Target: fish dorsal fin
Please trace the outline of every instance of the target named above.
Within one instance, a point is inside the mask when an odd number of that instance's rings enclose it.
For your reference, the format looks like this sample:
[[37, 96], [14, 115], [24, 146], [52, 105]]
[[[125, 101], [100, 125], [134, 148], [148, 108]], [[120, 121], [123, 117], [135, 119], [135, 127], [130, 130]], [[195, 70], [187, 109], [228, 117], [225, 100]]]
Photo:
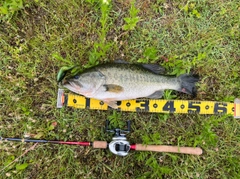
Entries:
[[119, 93], [123, 91], [123, 87], [119, 85], [111, 84], [104, 84], [106, 85], [102, 85], [106, 88], [106, 91], [117, 93]]
[[141, 66], [145, 68], [146, 69], [147, 69], [156, 74], [164, 74], [165, 72], [165, 68], [157, 64], [141, 64]]

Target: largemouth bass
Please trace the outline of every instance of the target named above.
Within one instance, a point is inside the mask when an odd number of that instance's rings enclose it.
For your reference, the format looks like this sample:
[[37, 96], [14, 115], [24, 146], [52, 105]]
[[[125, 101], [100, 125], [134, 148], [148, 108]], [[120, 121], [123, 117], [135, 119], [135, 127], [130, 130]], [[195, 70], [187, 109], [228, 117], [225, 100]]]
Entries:
[[[71, 91], [78, 94], [84, 95], [85, 97], [98, 99], [103, 101], [113, 108], [117, 108], [117, 101], [133, 99], [140, 98], [162, 98], [165, 89], [169, 89], [183, 92], [189, 94], [194, 94], [195, 90], [195, 84], [198, 80], [198, 78], [191, 75], [185, 74], [181, 75], [177, 77], [173, 76], [168, 76], [162, 75], [162, 69], [159, 65], [153, 64], [146, 64], [142, 65], [138, 64], [118, 63], [106, 63], [108, 64], [98, 65], [75, 75], [69, 78], [66, 77], [62, 84], [65, 87]], [[58, 81], [62, 80], [62, 76]], [[74, 67], [68, 69], [72, 70]]]

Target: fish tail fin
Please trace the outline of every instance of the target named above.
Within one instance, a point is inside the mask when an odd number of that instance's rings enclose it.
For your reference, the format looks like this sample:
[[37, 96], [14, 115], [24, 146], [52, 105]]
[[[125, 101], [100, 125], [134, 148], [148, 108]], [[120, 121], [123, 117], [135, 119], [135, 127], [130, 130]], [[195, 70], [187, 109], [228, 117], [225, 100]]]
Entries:
[[178, 78], [180, 82], [180, 89], [177, 91], [181, 91], [181, 92], [193, 95], [195, 97], [197, 92], [196, 88], [195, 83], [199, 81], [199, 77], [200, 76], [196, 75], [182, 74], [184, 75], [180, 75]]

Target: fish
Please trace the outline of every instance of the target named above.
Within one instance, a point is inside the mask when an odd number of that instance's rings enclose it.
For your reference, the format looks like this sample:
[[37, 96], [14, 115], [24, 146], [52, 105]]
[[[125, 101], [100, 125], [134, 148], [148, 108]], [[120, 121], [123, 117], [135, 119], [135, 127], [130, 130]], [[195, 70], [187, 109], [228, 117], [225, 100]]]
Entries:
[[[189, 74], [183, 74], [179, 76], [175, 76], [165, 75], [164, 68], [156, 64], [133, 64], [122, 62], [118, 62], [116, 63], [108, 63], [97, 65], [88, 69], [78, 72], [73, 68], [79, 69], [79, 67], [74, 67], [64, 68], [67, 70], [63, 70], [58, 74], [58, 78], [57, 80], [62, 82], [62, 86], [68, 89], [73, 92], [84, 96], [88, 98], [92, 98], [100, 100], [107, 104], [111, 107], [117, 109], [117, 101], [127, 100], [141, 98], [160, 99], [164, 94], [164, 90], [169, 89], [179, 91], [188, 94], [192, 95], [196, 95], [196, 88], [195, 84], [200, 80], [197, 76]], [[74, 71], [74, 75], [68, 75], [66, 78], [67, 71]]]

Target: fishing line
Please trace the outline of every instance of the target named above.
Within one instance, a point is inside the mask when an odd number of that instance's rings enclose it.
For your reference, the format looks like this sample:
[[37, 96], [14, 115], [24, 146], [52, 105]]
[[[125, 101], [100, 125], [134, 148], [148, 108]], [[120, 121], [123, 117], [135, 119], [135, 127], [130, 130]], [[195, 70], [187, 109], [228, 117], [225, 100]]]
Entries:
[[[117, 110], [121, 111], [138, 112], [164, 113], [173, 113], [192, 114], [196, 113], [197, 114], [229, 114], [234, 116], [234, 118], [240, 118], [240, 99], [236, 98], [234, 103], [226, 102], [210, 101], [190, 100], [176, 100], [154, 99], [139, 99], [119, 101], [117, 102], [118, 108]], [[64, 89], [59, 89], [58, 91], [57, 104], [57, 108], [61, 108], [65, 106], [83, 109], [104, 110], [108, 110], [113, 108], [110, 107], [102, 101], [96, 99], [88, 98], [76, 94], [70, 93], [64, 93]]]

